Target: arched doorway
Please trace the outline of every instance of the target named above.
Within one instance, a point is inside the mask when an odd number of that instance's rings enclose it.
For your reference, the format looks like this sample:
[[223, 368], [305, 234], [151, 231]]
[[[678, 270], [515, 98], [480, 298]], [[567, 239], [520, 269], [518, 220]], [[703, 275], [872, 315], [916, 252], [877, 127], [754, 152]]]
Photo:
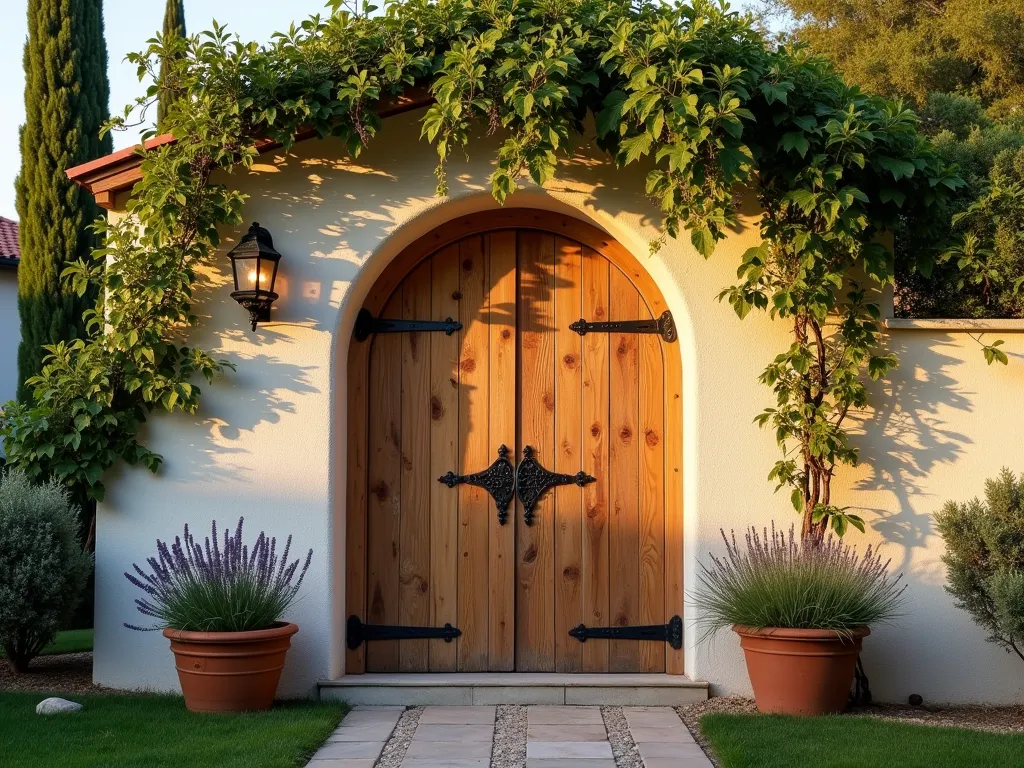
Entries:
[[605, 233], [573, 217], [534, 210], [508, 209], [465, 216], [443, 225], [406, 248], [381, 274], [365, 300], [349, 353], [346, 613], [349, 619], [347, 673], [403, 671], [683, 672], [680, 619], [683, 603], [681, 363], [674, 331], [662, 294], [628, 251]]

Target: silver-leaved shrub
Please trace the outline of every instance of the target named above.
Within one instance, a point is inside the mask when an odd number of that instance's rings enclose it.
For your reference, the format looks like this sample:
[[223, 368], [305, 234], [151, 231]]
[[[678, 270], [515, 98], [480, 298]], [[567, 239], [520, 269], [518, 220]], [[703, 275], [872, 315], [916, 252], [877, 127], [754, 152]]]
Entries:
[[92, 567], [92, 555], [84, 551], [78, 538], [78, 510], [71, 502], [66, 488], [55, 481], [34, 485], [21, 471], [9, 470], [0, 477], [0, 644], [12, 669], [17, 672], [25, 672], [29, 663], [49, 643], [68, 620], [80, 601]]

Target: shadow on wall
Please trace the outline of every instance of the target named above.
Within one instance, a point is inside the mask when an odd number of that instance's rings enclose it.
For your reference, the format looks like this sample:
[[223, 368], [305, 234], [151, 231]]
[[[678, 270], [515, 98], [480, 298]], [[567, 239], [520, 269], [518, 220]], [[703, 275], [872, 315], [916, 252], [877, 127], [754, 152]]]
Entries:
[[[860, 460], [869, 473], [854, 485], [856, 491], [890, 493], [897, 503], [892, 508], [864, 508], [875, 515], [868, 523], [884, 540], [903, 549], [902, 561], [894, 563], [894, 570], [906, 570], [911, 562], [913, 548], [925, 548], [932, 531], [932, 515], [944, 500], [937, 499], [924, 511], [914, 507], [931, 496], [921, 485], [930, 474], [956, 463], [973, 440], [946, 425], [943, 413], [952, 410], [970, 412], [974, 410], [971, 398], [975, 393], [966, 390], [949, 369], [963, 364], [962, 347], [948, 334], [932, 337], [892, 334], [887, 347], [900, 358], [900, 365], [890, 377], [872, 387], [868, 397], [873, 409], [863, 414], [854, 431], [854, 442], [860, 449]], [[979, 352], [977, 361], [968, 360], [984, 366]]]

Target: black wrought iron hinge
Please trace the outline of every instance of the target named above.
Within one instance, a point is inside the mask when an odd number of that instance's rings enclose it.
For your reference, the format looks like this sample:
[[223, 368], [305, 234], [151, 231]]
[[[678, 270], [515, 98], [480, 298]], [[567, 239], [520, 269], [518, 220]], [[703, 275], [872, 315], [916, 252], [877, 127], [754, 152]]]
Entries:
[[443, 332], [449, 336], [463, 327], [461, 323], [449, 317], [442, 321], [375, 318], [369, 310], [362, 308], [357, 316], [353, 334], [356, 341], [364, 341], [372, 335], [380, 333], [433, 332]]
[[671, 312], [666, 310], [656, 319], [593, 322], [582, 319], [570, 324], [569, 329], [582, 336], [592, 332], [600, 332], [611, 333], [615, 332], [630, 333], [659, 334], [665, 342], [675, 342], [678, 337], [677, 332]]
[[353, 650], [359, 647], [364, 641], [385, 640], [440, 639], [450, 643], [457, 637], [461, 636], [461, 630], [447, 623], [442, 627], [426, 627], [391, 625], [375, 625], [362, 623], [358, 616], [353, 615], [348, 618], [346, 638], [348, 647]]
[[524, 509], [524, 521], [527, 526], [532, 524], [534, 506], [543, 494], [549, 489], [556, 486], [573, 484], [582, 487], [597, 480], [581, 470], [574, 475], [551, 472], [543, 467], [534, 456], [534, 449], [528, 445], [523, 448], [523, 458], [516, 472], [516, 491]]
[[674, 615], [666, 625], [650, 625], [588, 628], [583, 623], [569, 631], [569, 635], [584, 643], [588, 639], [630, 640], [661, 641], [666, 642], [674, 649], [678, 650], [682, 648], [683, 636], [683, 624], [680, 616]]
[[488, 469], [469, 475], [458, 475], [450, 471], [437, 480], [451, 488], [459, 484], [467, 484], [477, 486], [486, 490], [494, 500], [497, 509], [499, 522], [502, 526], [507, 522], [508, 507], [514, 495], [516, 479], [514, 467], [507, 457], [509, 450], [505, 445], [501, 445], [498, 450], [498, 458], [492, 463]]

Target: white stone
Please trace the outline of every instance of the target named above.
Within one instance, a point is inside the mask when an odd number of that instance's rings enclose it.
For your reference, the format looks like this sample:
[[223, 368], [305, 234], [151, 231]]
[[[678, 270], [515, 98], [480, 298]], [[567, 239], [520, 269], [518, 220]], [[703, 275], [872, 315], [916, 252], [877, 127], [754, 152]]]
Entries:
[[40, 702], [36, 708], [37, 715], [49, 715], [63, 713], [73, 713], [83, 710], [83, 705], [58, 697], [50, 697]]

